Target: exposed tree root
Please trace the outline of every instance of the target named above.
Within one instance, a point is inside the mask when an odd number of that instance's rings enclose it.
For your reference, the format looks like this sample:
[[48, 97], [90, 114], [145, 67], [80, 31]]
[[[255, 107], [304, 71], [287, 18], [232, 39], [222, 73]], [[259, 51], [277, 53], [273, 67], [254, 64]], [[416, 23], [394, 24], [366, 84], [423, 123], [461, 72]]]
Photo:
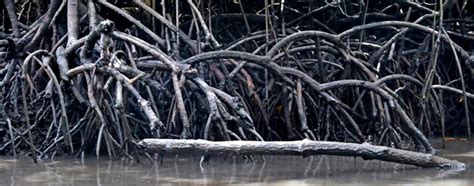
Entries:
[[50, 157], [57, 155], [106, 154], [112, 157], [121, 156], [137, 159], [140, 152], [137, 145], [143, 138], [202, 139], [213, 141], [253, 140], [265, 141], [305, 139], [354, 143], [370, 142], [376, 145], [426, 153], [435, 153], [429, 141], [429, 136], [466, 135], [470, 138], [470, 128], [474, 80], [473, 11], [468, 8], [471, 2], [466, 0], [439, 2], [432, 4], [408, 2], [377, 1], [373, 3], [337, 1], [269, 3], [265, 1], [227, 1], [165, 0], [157, 7], [150, 6], [148, 1], [65, 0], [35, 1], [19, 1], [5, 0], [0, 9], [4, 19], [0, 20], [0, 86], [1, 92], [0, 153]]

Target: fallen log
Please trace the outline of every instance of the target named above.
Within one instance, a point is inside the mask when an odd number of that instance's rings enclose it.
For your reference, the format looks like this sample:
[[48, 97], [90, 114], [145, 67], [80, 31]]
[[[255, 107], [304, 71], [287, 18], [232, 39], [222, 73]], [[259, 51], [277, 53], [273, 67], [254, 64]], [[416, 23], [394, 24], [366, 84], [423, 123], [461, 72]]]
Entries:
[[167, 154], [188, 154], [211, 155], [221, 154], [244, 155], [300, 155], [304, 156], [317, 155], [357, 156], [367, 160], [373, 159], [404, 164], [412, 165], [420, 167], [433, 167], [446, 168], [465, 169], [464, 163], [454, 160], [448, 159], [430, 154], [426, 154], [392, 148], [384, 146], [377, 146], [366, 143], [360, 144], [335, 142], [306, 140], [296, 141], [274, 141], [270, 142], [256, 141], [221, 141], [217, 142], [204, 140], [188, 140], [166, 139], [144, 139], [138, 144], [147, 152]]

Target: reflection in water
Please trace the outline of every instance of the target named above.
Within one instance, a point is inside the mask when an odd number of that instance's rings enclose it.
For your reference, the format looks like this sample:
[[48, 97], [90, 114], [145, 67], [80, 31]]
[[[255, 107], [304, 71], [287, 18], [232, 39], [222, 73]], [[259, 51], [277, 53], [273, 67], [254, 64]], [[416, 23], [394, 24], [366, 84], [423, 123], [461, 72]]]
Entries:
[[106, 157], [99, 160], [92, 158], [80, 160], [62, 159], [53, 161], [49, 160], [34, 165], [30, 159], [24, 158], [12, 160], [8, 157], [0, 157], [0, 185], [139, 185], [161, 185], [165, 184], [194, 185], [248, 184], [293, 185], [342, 184], [364, 185], [369, 184], [405, 184], [409, 183], [419, 185], [469, 185], [474, 179], [474, 174], [470, 169], [474, 157], [473, 144], [462, 142], [452, 142], [447, 145], [447, 149], [438, 151], [439, 155], [465, 162], [467, 166], [466, 171], [430, 169], [421, 169], [415, 167], [377, 161], [364, 161], [359, 158], [326, 156], [314, 156], [305, 158], [293, 156], [265, 156], [266, 162], [262, 162], [261, 157], [255, 157], [257, 163], [249, 163], [239, 157], [228, 157], [224, 159], [215, 157], [206, 165], [199, 167], [199, 157], [170, 156], [165, 158], [162, 164], [154, 164], [146, 163], [138, 164], [127, 161], [109, 161]]

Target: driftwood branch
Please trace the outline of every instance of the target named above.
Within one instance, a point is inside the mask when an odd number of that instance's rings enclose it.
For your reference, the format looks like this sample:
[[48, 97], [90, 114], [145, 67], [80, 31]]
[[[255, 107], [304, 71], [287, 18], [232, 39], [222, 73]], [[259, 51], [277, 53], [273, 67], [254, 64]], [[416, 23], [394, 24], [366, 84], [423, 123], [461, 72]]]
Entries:
[[185, 140], [163, 139], [144, 139], [139, 144], [148, 152], [159, 153], [182, 154], [214, 155], [219, 154], [248, 155], [301, 155], [303, 156], [318, 155], [356, 156], [361, 157], [365, 160], [369, 160], [373, 159], [404, 164], [413, 165], [420, 167], [459, 168], [464, 169], [465, 165], [460, 162], [433, 155], [403, 150], [382, 146], [377, 146], [366, 143], [361, 144], [321, 141], [304, 140], [298, 141], [274, 142], [252, 141], [226, 141], [218, 142], [203, 140]]

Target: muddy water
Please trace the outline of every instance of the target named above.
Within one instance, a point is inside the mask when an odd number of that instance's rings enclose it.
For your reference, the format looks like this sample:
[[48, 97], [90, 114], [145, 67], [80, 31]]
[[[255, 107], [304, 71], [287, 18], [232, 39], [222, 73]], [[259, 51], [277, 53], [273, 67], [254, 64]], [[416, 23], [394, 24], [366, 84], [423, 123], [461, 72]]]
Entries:
[[[109, 161], [107, 157], [98, 160], [94, 157], [81, 160], [67, 159], [45, 160], [35, 166], [30, 159], [24, 158], [13, 160], [9, 157], [0, 157], [0, 185], [167, 185], [211, 185], [234, 184], [257, 185], [265, 184], [270, 185], [320, 185], [335, 184], [370, 185], [391, 184], [432, 185], [474, 185], [474, 172], [470, 169], [474, 168], [474, 143], [462, 142], [449, 142], [444, 150], [439, 150], [439, 155], [450, 158], [459, 160], [466, 163], [467, 167], [465, 171], [430, 169], [421, 169], [415, 167], [377, 161], [364, 161], [359, 158], [346, 157], [316, 156], [307, 158], [288, 156], [266, 156], [265, 164], [258, 156], [255, 163], [249, 163], [237, 158], [229, 158], [225, 160], [221, 158], [213, 158], [209, 164], [200, 167], [198, 157], [165, 157], [162, 164], [143, 163], [139, 164], [119, 160]], [[439, 146], [439, 142], [435, 142], [435, 146]]]

